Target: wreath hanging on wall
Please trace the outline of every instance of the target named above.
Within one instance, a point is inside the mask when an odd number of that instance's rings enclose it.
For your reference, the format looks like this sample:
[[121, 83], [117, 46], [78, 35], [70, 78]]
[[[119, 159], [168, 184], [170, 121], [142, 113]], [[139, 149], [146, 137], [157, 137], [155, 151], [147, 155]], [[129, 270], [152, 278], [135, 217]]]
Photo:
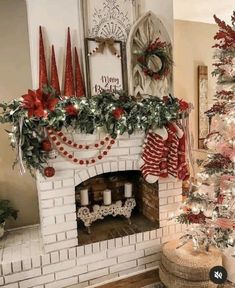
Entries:
[[154, 42], [150, 43], [146, 49], [138, 54], [137, 62], [140, 66], [145, 75], [146, 75], [156, 80], [162, 80], [168, 76], [171, 73], [173, 65], [173, 62], [171, 50], [171, 45], [161, 41], [158, 37]]

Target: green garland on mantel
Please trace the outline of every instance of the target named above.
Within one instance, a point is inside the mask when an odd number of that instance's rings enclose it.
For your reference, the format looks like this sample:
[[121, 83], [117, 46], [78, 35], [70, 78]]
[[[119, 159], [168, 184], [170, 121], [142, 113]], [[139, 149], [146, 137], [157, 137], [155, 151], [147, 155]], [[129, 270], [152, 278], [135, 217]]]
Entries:
[[[55, 91], [50, 87], [45, 87], [42, 93], [40, 90], [35, 91], [29, 90], [28, 94], [24, 95], [21, 99], [6, 103], [0, 104], [2, 111], [0, 118], [0, 123], [10, 123], [12, 126], [12, 130], [8, 132], [11, 142], [12, 147], [22, 151], [22, 159], [25, 163], [27, 168], [32, 172], [36, 169], [43, 171], [44, 165], [49, 159], [49, 153], [43, 149], [42, 144], [47, 137], [45, 128], [51, 128], [55, 130], [60, 131], [63, 127], [73, 129], [77, 132], [90, 134], [95, 132], [97, 128], [102, 127], [114, 138], [126, 132], [130, 134], [138, 130], [147, 131], [151, 128], [161, 127], [171, 121], [174, 121], [181, 118], [183, 113], [187, 113], [188, 105], [185, 101], [169, 96], [163, 97], [163, 99], [156, 97], [148, 97], [141, 100], [137, 100], [121, 92], [103, 92], [99, 95], [88, 98], [62, 97], [57, 95]], [[18, 156], [14, 164], [20, 160]]]

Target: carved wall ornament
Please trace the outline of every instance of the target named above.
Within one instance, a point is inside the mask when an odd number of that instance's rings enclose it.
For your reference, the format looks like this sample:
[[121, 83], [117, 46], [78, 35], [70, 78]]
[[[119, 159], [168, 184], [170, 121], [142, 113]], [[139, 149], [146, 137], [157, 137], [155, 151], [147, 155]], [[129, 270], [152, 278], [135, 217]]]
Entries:
[[[140, 18], [136, 22], [131, 29], [128, 37], [127, 46], [127, 62], [128, 72], [129, 90], [129, 94], [134, 96], [143, 95], [151, 95], [161, 97], [168, 94], [172, 92], [172, 70], [168, 76], [163, 78], [158, 81], [152, 77], [152, 78], [144, 72], [142, 68], [138, 62], [138, 55], [147, 49], [147, 47], [157, 39], [162, 42], [166, 42], [171, 47], [171, 42], [170, 37], [165, 27], [159, 18], [152, 12], [148, 12]], [[148, 64], [151, 69], [157, 71], [161, 70], [161, 62], [159, 58], [155, 57]]]

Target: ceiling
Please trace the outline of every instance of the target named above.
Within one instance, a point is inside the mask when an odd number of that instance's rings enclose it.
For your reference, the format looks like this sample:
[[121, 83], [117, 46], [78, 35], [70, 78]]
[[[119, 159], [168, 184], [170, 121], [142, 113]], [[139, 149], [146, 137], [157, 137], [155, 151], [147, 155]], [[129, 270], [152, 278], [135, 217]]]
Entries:
[[183, 20], [200, 22], [209, 23], [214, 23], [213, 15], [215, 14], [221, 19], [226, 21], [230, 23], [233, 10], [235, 10], [235, 0], [173, 0], [174, 6], [174, 18], [177, 19]]

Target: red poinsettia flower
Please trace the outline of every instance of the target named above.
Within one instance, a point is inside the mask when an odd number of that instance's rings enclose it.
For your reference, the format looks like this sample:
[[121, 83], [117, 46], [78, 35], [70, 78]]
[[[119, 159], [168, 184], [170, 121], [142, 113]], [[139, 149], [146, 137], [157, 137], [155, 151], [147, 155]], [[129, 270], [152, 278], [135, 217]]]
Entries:
[[182, 99], [179, 101], [180, 109], [181, 111], [185, 111], [189, 108], [189, 104], [185, 101]]
[[53, 95], [44, 93], [45, 92], [41, 92], [42, 106], [43, 104], [44, 109], [46, 109], [52, 112], [55, 110], [55, 106], [56, 106], [59, 100], [58, 98]]
[[75, 106], [71, 104], [65, 107], [65, 109], [67, 114], [71, 116], [76, 116], [78, 112], [78, 110], [74, 107]]
[[40, 90], [32, 91], [34, 90], [28, 90], [28, 94], [26, 94], [22, 96], [24, 100], [23, 99], [22, 107], [28, 110], [28, 117], [43, 117], [47, 114], [46, 113], [44, 110], [44, 109], [41, 99], [42, 101], [42, 95]]
[[124, 113], [124, 109], [120, 107], [116, 108], [112, 111], [112, 113], [113, 117], [117, 120], [119, 120], [122, 116]]
[[35, 91], [31, 90], [28, 90], [28, 94], [22, 96], [24, 100], [23, 99], [22, 107], [28, 110], [28, 116], [31, 117], [46, 117], [47, 115], [47, 110], [52, 111], [54, 111], [55, 107], [57, 104], [59, 100], [50, 94], [46, 94], [41, 91], [41, 89], [39, 89]]

